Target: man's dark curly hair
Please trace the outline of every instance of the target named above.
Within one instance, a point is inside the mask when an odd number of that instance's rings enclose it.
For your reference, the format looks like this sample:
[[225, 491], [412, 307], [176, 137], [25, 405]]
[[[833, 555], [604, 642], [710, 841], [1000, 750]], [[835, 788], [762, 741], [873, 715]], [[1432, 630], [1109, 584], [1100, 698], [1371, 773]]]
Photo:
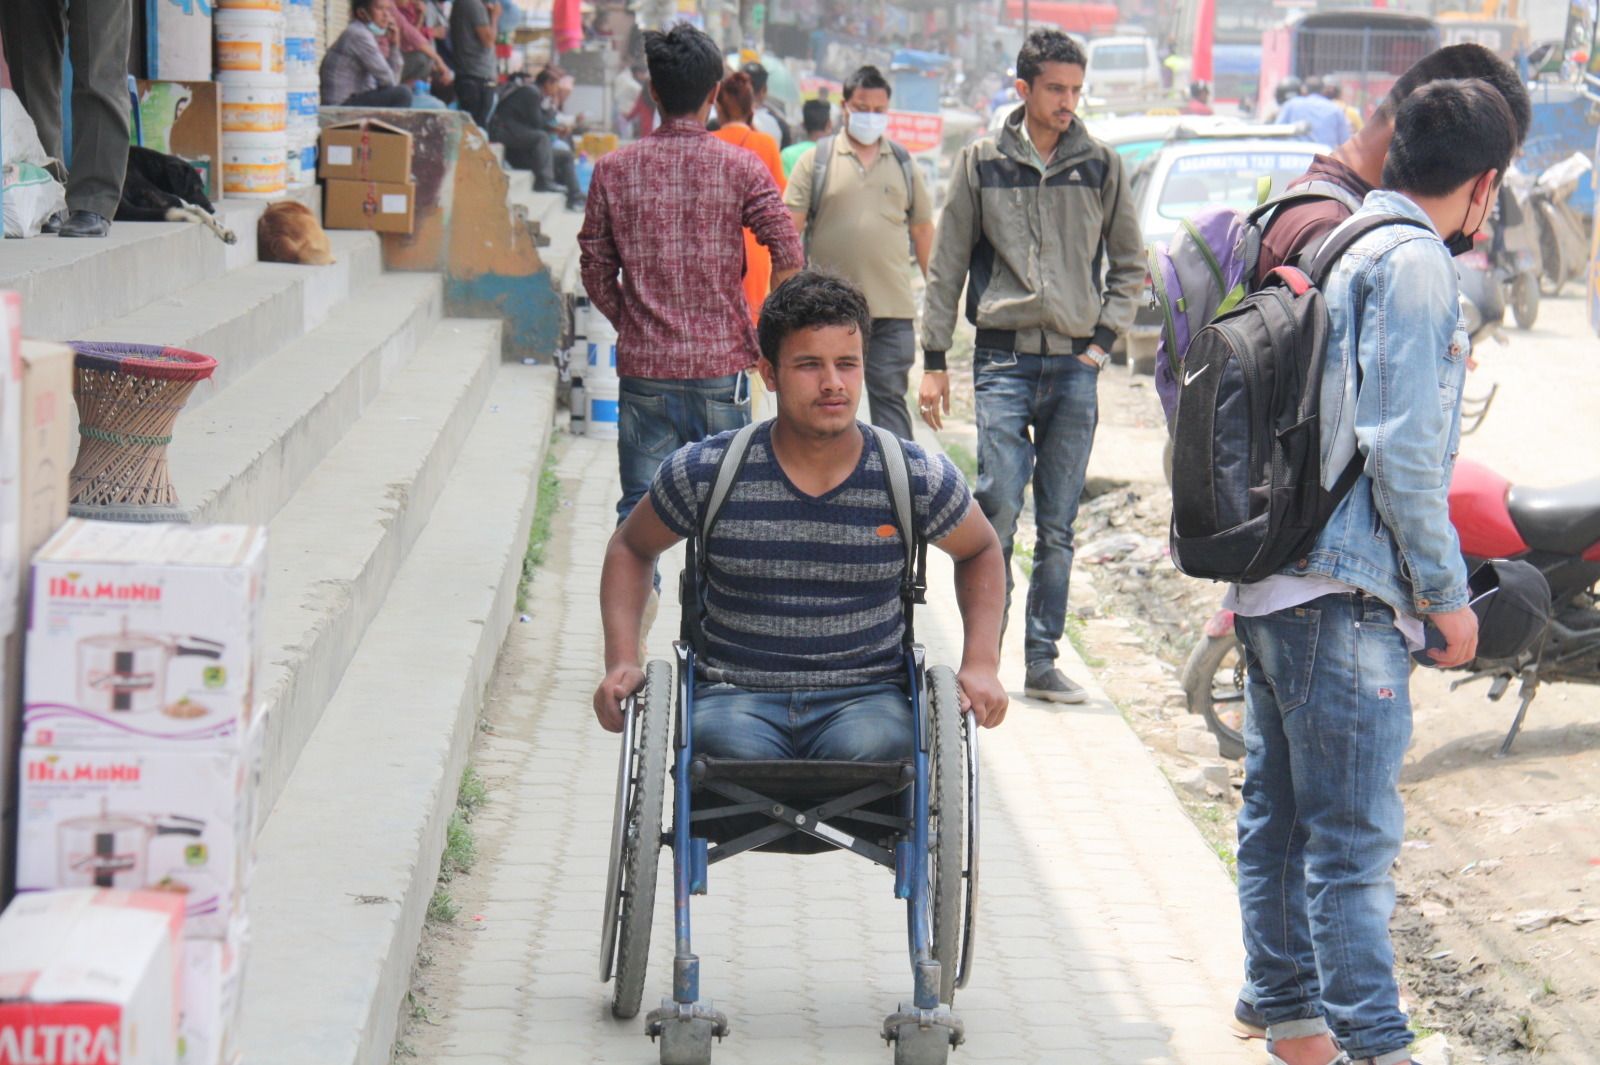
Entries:
[[762, 356], [776, 368], [782, 341], [792, 334], [805, 330], [834, 326], [853, 326], [860, 333], [864, 349], [870, 337], [871, 317], [865, 297], [854, 284], [838, 276], [818, 270], [807, 269], [787, 280], [769, 295], [762, 307], [758, 328], [759, 344]]

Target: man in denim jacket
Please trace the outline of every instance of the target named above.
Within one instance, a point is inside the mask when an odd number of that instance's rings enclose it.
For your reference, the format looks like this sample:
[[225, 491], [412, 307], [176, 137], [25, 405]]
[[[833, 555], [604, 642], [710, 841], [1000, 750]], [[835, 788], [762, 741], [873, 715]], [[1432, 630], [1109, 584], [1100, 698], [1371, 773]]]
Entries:
[[1325, 290], [1331, 323], [1322, 399], [1323, 475], [1329, 486], [1359, 451], [1365, 470], [1306, 556], [1283, 573], [1229, 593], [1247, 658], [1246, 780], [1239, 829], [1238, 876], [1245, 942], [1274, 1065], [1399, 1065], [1408, 1061], [1412, 1035], [1399, 1005], [1388, 924], [1395, 896], [1389, 870], [1401, 847], [1404, 813], [1397, 784], [1412, 725], [1408, 689], [1411, 651], [1424, 645], [1424, 624], [1437, 628], [1446, 645], [1429, 653], [1442, 668], [1471, 661], [1478, 636], [1459, 545], [1449, 519], [1447, 492], [1459, 435], [1459, 407], [1469, 343], [1458, 322], [1457, 282], [1450, 254], [1482, 226], [1518, 138], [1505, 98], [1482, 81], [1438, 81], [1418, 90], [1400, 108], [1381, 190], [1371, 193], [1352, 222], [1377, 214], [1415, 222], [1383, 227], [1361, 239], [1334, 269]]

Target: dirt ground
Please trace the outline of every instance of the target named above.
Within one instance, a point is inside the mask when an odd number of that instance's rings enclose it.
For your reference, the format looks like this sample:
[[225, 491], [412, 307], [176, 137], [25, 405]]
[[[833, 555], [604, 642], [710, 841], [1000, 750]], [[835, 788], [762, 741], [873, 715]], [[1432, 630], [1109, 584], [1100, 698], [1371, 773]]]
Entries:
[[[1451, 693], [1448, 675], [1420, 670], [1413, 684], [1415, 734], [1402, 781], [1408, 809], [1407, 839], [1396, 872], [1400, 898], [1393, 926], [1407, 1007], [1422, 1034], [1442, 1033], [1455, 1063], [1600, 1062], [1600, 688], [1545, 685], [1509, 758], [1493, 757], [1516, 709], [1516, 686], [1498, 704], [1486, 701], [1484, 682]], [[1160, 417], [1151, 383], [1112, 366], [1101, 386], [1101, 421], [1088, 498], [1080, 515], [1072, 599], [1075, 640], [1131, 723], [1152, 747], [1222, 860], [1231, 865], [1240, 770], [1219, 760], [1197, 717], [1188, 716], [1177, 676], [1200, 628], [1220, 600], [1221, 587], [1184, 578], [1164, 558], [1169, 497], [1159, 478]], [[1508, 347], [1488, 349], [1468, 393], [1500, 389], [1484, 430], [1464, 442], [1463, 453], [1517, 478], [1551, 484], [1592, 477], [1594, 456], [1600, 453], [1600, 424], [1592, 415], [1592, 368], [1600, 347], [1584, 322], [1578, 299], [1547, 301], [1538, 331], [1511, 334]], [[945, 434], [970, 447], [970, 430]]]

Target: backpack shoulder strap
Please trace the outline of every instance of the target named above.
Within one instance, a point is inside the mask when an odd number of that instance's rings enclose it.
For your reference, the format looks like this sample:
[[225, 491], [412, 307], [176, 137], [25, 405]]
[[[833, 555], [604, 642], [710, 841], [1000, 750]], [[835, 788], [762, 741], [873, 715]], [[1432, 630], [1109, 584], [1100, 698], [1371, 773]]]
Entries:
[[1406, 226], [1422, 230], [1429, 229], [1423, 223], [1398, 215], [1374, 215], [1348, 221], [1331, 233], [1308, 260], [1309, 264], [1303, 271], [1319, 289], [1325, 284], [1335, 264], [1347, 252], [1362, 238], [1379, 229], [1394, 225]]
[[1294, 186], [1264, 201], [1250, 212], [1248, 219], [1251, 223], [1260, 224], [1277, 216], [1285, 208], [1323, 201], [1335, 201], [1346, 207], [1352, 214], [1361, 207], [1362, 201], [1347, 190], [1329, 181], [1315, 180], [1301, 185]]
[[897, 142], [887, 141], [890, 148], [899, 164], [905, 184], [907, 197], [906, 215], [908, 227], [912, 219], [915, 203], [915, 187], [914, 163], [908, 149]]
[[835, 135], [829, 135], [816, 142], [811, 165], [812, 181], [807, 209], [805, 231], [802, 235], [804, 244], [808, 250], [814, 222], [819, 212], [835, 142]]
[[739, 429], [728, 443], [719, 461], [705, 508], [701, 516], [698, 538], [702, 547], [709, 537], [722, 507], [734, 484], [747, 456], [749, 445], [760, 423], [750, 423]]
[[910, 604], [925, 602], [926, 545], [916, 524], [909, 463], [900, 440], [890, 431], [878, 426], [869, 426], [878, 443], [897, 524], [901, 531], [905, 554], [905, 564], [902, 583], [903, 597], [907, 600], [908, 630]]

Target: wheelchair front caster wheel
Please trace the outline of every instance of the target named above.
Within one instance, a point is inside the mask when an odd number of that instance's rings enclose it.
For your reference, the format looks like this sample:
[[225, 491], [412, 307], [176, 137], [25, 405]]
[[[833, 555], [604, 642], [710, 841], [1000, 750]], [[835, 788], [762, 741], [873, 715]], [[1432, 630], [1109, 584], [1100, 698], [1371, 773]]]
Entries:
[[964, 1041], [964, 1026], [958, 1017], [945, 1005], [931, 1010], [920, 1010], [910, 1003], [902, 1003], [899, 1011], [886, 1019], [883, 1028], [883, 1036], [894, 1044], [894, 1065], [946, 1065], [951, 1049]]
[[713, 1038], [720, 1040], [728, 1034], [729, 1026], [726, 1017], [708, 1004], [680, 1005], [669, 999], [663, 1001], [662, 1007], [647, 1016], [646, 1032], [654, 1039], [659, 1038], [659, 1065], [710, 1065]]

